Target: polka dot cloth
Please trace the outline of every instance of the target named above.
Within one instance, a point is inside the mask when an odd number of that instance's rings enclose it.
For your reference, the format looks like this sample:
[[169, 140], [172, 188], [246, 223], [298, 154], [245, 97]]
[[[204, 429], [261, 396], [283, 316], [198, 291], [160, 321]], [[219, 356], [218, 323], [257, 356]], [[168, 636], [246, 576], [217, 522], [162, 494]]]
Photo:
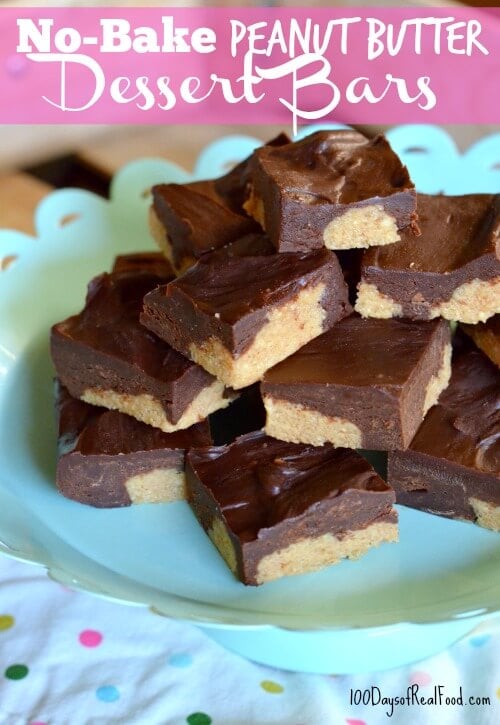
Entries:
[[[68, 590], [49, 580], [41, 569], [0, 558], [0, 722], [16, 725], [86, 725], [90, 722], [177, 725], [228, 725], [233, 723], [281, 725], [388, 725], [496, 725], [500, 720], [500, 629], [484, 628], [444, 653], [424, 662], [385, 673], [361, 674], [354, 676], [315, 676], [276, 670], [248, 662], [222, 649], [194, 627], [153, 615], [146, 609], [127, 607]], [[462, 685], [464, 696], [490, 697], [490, 705], [398, 708], [390, 719], [386, 717], [386, 707], [351, 703], [349, 693], [378, 688], [383, 696], [404, 696], [408, 687], [418, 687], [420, 695], [431, 696], [436, 685], [443, 685], [446, 694], [454, 695]]]

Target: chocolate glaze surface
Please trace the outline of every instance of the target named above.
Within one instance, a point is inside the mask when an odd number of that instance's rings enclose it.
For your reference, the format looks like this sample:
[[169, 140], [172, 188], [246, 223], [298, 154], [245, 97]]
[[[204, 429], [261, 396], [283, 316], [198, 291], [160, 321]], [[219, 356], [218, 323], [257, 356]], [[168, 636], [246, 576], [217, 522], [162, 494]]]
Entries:
[[[259, 231], [259, 226], [242, 210], [249, 178], [249, 157], [241, 162], [225, 175], [217, 179], [192, 182], [183, 185], [173, 184], [164, 184], [153, 187], [153, 207], [158, 217], [166, 229], [172, 249], [174, 264], [180, 269], [185, 262], [194, 261], [209, 251], [223, 247], [249, 233]], [[289, 142], [287, 134], [280, 134], [266, 144], [273, 147], [279, 146]]]
[[381, 203], [396, 220], [398, 229], [410, 225], [415, 233], [415, 191], [407, 170], [382, 135], [370, 140], [354, 130], [319, 131], [297, 142], [284, 145], [277, 148], [263, 147], [255, 152], [251, 162], [251, 183], [255, 194], [264, 203], [266, 232], [280, 251], [297, 251], [323, 246], [322, 231], [334, 217], [346, 211], [347, 207]]
[[442, 363], [444, 347], [450, 339], [449, 326], [444, 320], [436, 320], [427, 323], [393, 320], [364, 319], [356, 315], [346, 318], [288, 358], [266, 372], [261, 387], [263, 395], [301, 405], [328, 416], [344, 418], [356, 424], [363, 434], [363, 448], [374, 449], [402, 448], [408, 445], [422, 418], [421, 414], [426, 387], [430, 378], [437, 373]]
[[162, 404], [170, 420], [174, 423], [178, 421], [187, 406], [200, 391], [214, 380], [206, 371], [180, 355], [139, 323], [143, 297], [148, 292], [171, 278], [170, 266], [165, 261], [162, 265], [148, 258], [145, 270], [142, 255], [135, 259], [133, 255], [118, 260], [117, 265], [122, 271], [101, 274], [89, 283], [85, 307], [81, 312], [53, 326], [51, 337], [51, 352], [58, 376], [73, 396], [78, 397], [89, 387], [135, 395], [151, 394]]
[[500, 372], [479, 350], [455, 349], [450, 385], [440, 396], [439, 403], [430, 410], [407, 451], [389, 453], [389, 480], [396, 490], [399, 503], [455, 518], [476, 519], [468, 500], [471, 496], [500, 506]]
[[231, 352], [239, 354], [249, 348], [260, 328], [265, 324], [269, 310], [285, 303], [307, 287], [322, 283], [326, 285], [322, 303], [326, 313], [324, 327], [328, 327], [351, 311], [347, 290], [337, 258], [333, 253], [323, 249], [310, 254], [275, 254], [268, 257], [206, 257], [180, 278], [147, 294], [144, 300], [144, 310], [140, 321], [184, 354], [189, 354], [190, 343], [201, 343], [213, 336], [219, 337]]
[[428, 316], [429, 306], [450, 298], [457, 287], [474, 279], [488, 280], [500, 276], [500, 195], [480, 194], [450, 197], [418, 194], [418, 211], [421, 234], [417, 239], [406, 230], [402, 232], [400, 242], [382, 247], [368, 249], [363, 253], [362, 268], [363, 281], [376, 285], [379, 291], [403, 305], [403, 315], [416, 319]]
[[260, 558], [304, 538], [315, 537], [327, 532], [342, 537], [348, 532], [362, 528], [379, 519], [394, 521], [398, 520], [392, 509], [395, 494], [363, 458], [354, 451], [327, 446], [317, 447], [285, 443], [266, 436], [262, 431], [240, 436], [232, 445], [193, 450], [188, 454], [186, 469], [189, 501], [205, 530], [210, 529], [215, 519], [220, 519], [227, 528], [237, 554], [240, 578], [254, 584]]
[[126, 506], [131, 503], [125, 484], [133, 476], [144, 474], [159, 468], [170, 468], [180, 471], [184, 469], [184, 452], [190, 447], [210, 445], [211, 439], [208, 422], [202, 422], [184, 431], [167, 434], [118, 412], [92, 406], [72, 397], [64, 387], [56, 384], [56, 408], [58, 419], [58, 453], [57, 484], [60, 491], [69, 498], [98, 507]]
[[214, 180], [183, 185], [175, 184], [161, 184], [153, 187], [153, 209], [166, 230], [175, 265], [180, 268], [184, 261], [198, 258], [210, 251], [223, 246], [253, 231], [258, 231], [258, 225], [246, 215], [233, 211], [215, 191]]

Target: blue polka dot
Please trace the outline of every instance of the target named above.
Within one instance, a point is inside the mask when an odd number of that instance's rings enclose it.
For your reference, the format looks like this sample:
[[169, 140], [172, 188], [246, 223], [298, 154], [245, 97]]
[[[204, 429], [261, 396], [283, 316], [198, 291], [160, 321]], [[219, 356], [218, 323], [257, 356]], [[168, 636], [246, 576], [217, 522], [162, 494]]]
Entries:
[[192, 665], [193, 659], [191, 655], [187, 653], [179, 652], [171, 655], [168, 661], [171, 666], [180, 668], [184, 668], [188, 667]]
[[474, 647], [480, 647], [487, 643], [491, 638], [491, 634], [485, 634], [487, 635], [476, 636], [471, 638], [470, 640], [470, 644]]
[[114, 702], [118, 700], [120, 696], [118, 689], [115, 686], [109, 685], [99, 687], [96, 691], [96, 697], [103, 702]]

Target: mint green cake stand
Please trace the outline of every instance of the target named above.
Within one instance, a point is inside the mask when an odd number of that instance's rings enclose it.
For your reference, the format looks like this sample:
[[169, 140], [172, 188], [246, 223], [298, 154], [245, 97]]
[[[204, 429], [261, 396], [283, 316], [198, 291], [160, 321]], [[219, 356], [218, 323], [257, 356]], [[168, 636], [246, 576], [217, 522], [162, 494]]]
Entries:
[[[48, 326], [81, 308], [88, 279], [109, 267], [115, 254], [153, 248], [147, 229], [147, 191], [154, 182], [187, 180], [192, 176], [169, 162], [154, 159], [132, 162], [114, 178], [110, 203], [85, 192], [71, 189], [54, 192], [43, 201], [36, 213], [36, 239], [11, 230], [0, 231], [0, 257], [14, 256], [16, 261], [0, 274], [0, 552], [46, 567], [52, 577], [68, 586], [132, 605], [147, 606], [161, 614], [196, 624], [222, 645], [249, 658], [278, 667], [309, 672], [342, 673], [385, 669], [422, 659], [441, 650], [476, 629], [495, 626], [500, 605], [500, 536], [475, 526], [400, 508], [401, 544], [380, 546], [357, 562], [345, 562], [316, 573], [283, 579], [257, 588], [246, 587], [234, 579], [184, 503], [139, 506], [115, 510], [96, 510], [62, 498], [54, 488], [55, 434], [52, 407], [52, 371], [48, 351]], [[491, 136], [460, 156], [447, 134], [438, 128], [421, 126], [394, 128], [389, 135], [394, 146], [404, 158], [420, 191], [456, 193], [500, 191], [500, 136]], [[216, 176], [231, 162], [243, 158], [258, 142], [253, 138], [237, 136], [222, 139], [206, 149], [200, 157], [193, 177]]]

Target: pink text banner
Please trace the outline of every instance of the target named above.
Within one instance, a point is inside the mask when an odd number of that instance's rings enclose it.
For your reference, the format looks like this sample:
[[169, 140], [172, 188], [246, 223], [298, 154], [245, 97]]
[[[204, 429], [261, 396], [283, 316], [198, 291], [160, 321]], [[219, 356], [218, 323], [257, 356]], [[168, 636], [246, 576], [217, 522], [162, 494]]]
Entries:
[[280, 123], [294, 126], [324, 120], [352, 123], [500, 123], [500, 9], [456, 8], [233, 8], [43, 8], [0, 8], [0, 123], [119, 123], [142, 124], [187, 123]]

